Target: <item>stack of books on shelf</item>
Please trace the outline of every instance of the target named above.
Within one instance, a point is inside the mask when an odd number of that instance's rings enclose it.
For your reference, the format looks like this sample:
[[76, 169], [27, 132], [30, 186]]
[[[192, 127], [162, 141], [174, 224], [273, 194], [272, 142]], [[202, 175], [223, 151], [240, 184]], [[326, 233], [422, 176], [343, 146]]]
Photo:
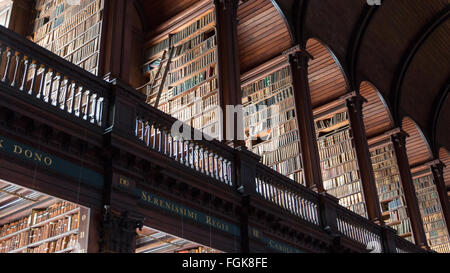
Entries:
[[399, 235], [412, 242], [413, 242], [413, 239], [410, 222], [407, 212], [406, 204], [397, 163], [394, 148], [392, 143], [388, 143], [371, 149], [371, 158], [377, 190], [384, 221], [390, 226], [396, 230]]
[[88, 71], [97, 74], [98, 64], [102, 20], [103, 0], [80, 0], [80, 5], [71, 5], [69, 0], [40, 0], [36, 2], [36, 10], [38, 11], [34, 25], [33, 41], [45, 48]]
[[66, 252], [71, 252], [78, 242], [78, 236], [80, 225], [80, 215], [81, 211], [79, 207], [72, 203], [60, 201], [45, 209], [33, 209], [30, 215], [0, 227], [0, 253], [20, 252], [21, 253], [43, 253]]
[[299, 140], [299, 136], [294, 105], [292, 81], [289, 67], [286, 66], [263, 77], [254, 80], [246, 84], [242, 88], [242, 101], [244, 109], [244, 125], [245, 129], [246, 143], [252, 143], [249, 147], [253, 152], [261, 156], [262, 163], [272, 168], [280, 173], [301, 184], [304, 184], [302, 158], [300, 153]]
[[348, 118], [348, 111], [340, 111], [315, 121], [318, 138], [318, 145], [324, 188], [328, 193], [339, 199], [339, 203], [356, 213], [367, 218], [366, 208], [356, 155], [353, 145], [353, 140]]
[[440, 201], [433, 176], [430, 172], [430, 174], [414, 178], [414, 184], [420, 209], [428, 244], [432, 250], [444, 252], [449, 252], [450, 248], [450, 240], [447, 227], [445, 223], [444, 216], [441, 208]]
[[194, 19], [184, 27], [150, 47], [146, 51], [146, 60], [143, 67], [144, 75], [148, 80], [147, 89], [148, 103], [182, 121], [190, 126], [208, 133], [212, 137], [218, 137], [219, 115], [217, 111], [220, 104], [218, 91], [216, 55], [216, 37], [214, 12], [211, 10]]

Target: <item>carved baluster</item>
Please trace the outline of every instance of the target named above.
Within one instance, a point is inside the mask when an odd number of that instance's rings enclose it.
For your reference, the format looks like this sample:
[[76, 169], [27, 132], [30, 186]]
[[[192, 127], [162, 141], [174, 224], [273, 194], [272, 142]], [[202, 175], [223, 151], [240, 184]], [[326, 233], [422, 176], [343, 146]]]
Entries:
[[35, 62], [33, 61], [32, 65], [31, 63], [31, 68], [34, 72], [33, 71], [33, 76], [31, 80], [30, 88], [28, 92], [29, 95], [32, 95], [34, 90], [34, 86], [36, 81], [37, 74], [39, 67], [39, 65]]
[[158, 129], [158, 144], [159, 148], [158, 146], [158, 150], [161, 154], [162, 150], [162, 133], [161, 129]]
[[89, 90], [87, 90], [86, 92], [85, 90], [86, 98], [86, 107], [84, 111], [83, 120], [88, 120], [89, 112], [90, 114], [91, 99], [91, 95]]
[[105, 98], [103, 97], [99, 97], [98, 101], [96, 105], [96, 111], [98, 112], [95, 112], [97, 116], [96, 118], [97, 120], [97, 124], [100, 126], [102, 126], [104, 117], [103, 116], [103, 107], [105, 100]]
[[25, 57], [24, 62], [24, 73], [23, 75], [21, 87], [19, 89], [20, 91], [24, 91], [26, 87], [25, 86], [27, 82], [28, 72], [29, 66], [29, 62], [28, 58]]
[[202, 174], [205, 174], [205, 166], [204, 162], [205, 164], [204, 157], [204, 151], [205, 151], [203, 146], [201, 146], [199, 150], [199, 162], [200, 170]]
[[193, 144], [193, 165], [195, 166], [195, 170], [198, 171], [200, 171], [199, 164], [199, 145], [197, 144]]
[[64, 111], [66, 108], [66, 97], [68, 92], [69, 84], [69, 80], [68, 78], [64, 76], [63, 81], [63, 86], [61, 91], [60, 96], [58, 100], [60, 105], [59, 104], [60, 109]]
[[45, 95], [44, 92], [46, 82], [46, 78], [48, 71], [48, 67], [44, 66], [42, 70], [41, 77], [41, 79], [37, 95], [36, 94], [36, 98], [40, 99], [42, 95]]
[[215, 179], [219, 180], [217, 179], [219, 179], [218, 166], [218, 155], [216, 154], [214, 154], [213, 161], [214, 171]]
[[190, 143], [188, 147], [189, 157], [189, 165], [192, 169], [196, 168], [194, 166], [194, 143]]
[[7, 56], [7, 58], [5, 67], [4, 72], [3, 78], [1, 80], [7, 84], [9, 84], [9, 80], [10, 66], [12, 57], [12, 53], [10, 48], [7, 48], [6, 58]]
[[[75, 101], [77, 98], [81, 99], [80, 94], [81, 96], [81, 91], [78, 83], [74, 82], [73, 82], [71, 86], [72, 88], [72, 96], [70, 113], [74, 115], [76, 115], [76, 110], [78, 109], [75, 109]], [[78, 110], [79, 112], [79, 109]]]
[[11, 84], [12, 87], [16, 87], [18, 84], [18, 79], [19, 67], [22, 60], [22, 54], [18, 52], [16, 52], [15, 55], [15, 65], [13, 77]]
[[82, 86], [81, 85], [78, 89], [78, 93], [77, 95], [78, 99], [77, 104], [75, 109], [76, 111], [75, 113], [77, 117], [81, 117], [82, 116], [83, 108], [83, 99], [87, 91], [84, 91], [84, 87]]
[[228, 167], [227, 169], [228, 163], [228, 161], [225, 157], [223, 161], [224, 179], [224, 183], [229, 184], [228, 178], [229, 179], [227, 171], [228, 171]]
[[51, 71], [50, 80], [49, 89], [47, 93], [44, 97], [44, 101], [47, 103], [49, 102], [53, 92], [54, 83], [55, 75], [56, 77], [56, 73], [52, 68]]
[[97, 95], [95, 92], [93, 95], [92, 93], [91, 100], [91, 104], [92, 104], [90, 116], [90, 121], [91, 123], [95, 123], [95, 117], [97, 101]]

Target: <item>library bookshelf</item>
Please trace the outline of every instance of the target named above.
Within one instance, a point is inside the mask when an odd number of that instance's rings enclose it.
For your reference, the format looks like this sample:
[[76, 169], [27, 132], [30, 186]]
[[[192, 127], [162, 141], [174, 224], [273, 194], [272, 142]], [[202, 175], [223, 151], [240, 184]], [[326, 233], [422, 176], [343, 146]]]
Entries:
[[374, 141], [369, 140], [369, 146], [376, 185], [379, 199], [382, 218], [386, 224], [396, 230], [398, 235], [414, 243], [414, 239], [412, 231], [410, 219], [408, 215], [407, 206], [405, 196], [399, 171], [399, 167], [397, 162], [397, 158], [392, 140], [389, 135], [385, 134], [382, 138], [374, 139]]
[[428, 244], [431, 249], [437, 252], [444, 253], [450, 252], [450, 239], [447, 226], [444, 217], [439, 196], [437, 190], [435, 180], [430, 166], [424, 165], [413, 169], [412, 168], [413, 181], [423, 222], [425, 234], [427, 238]]
[[242, 84], [241, 92], [242, 94], [242, 102], [244, 113], [244, 132], [246, 140], [246, 146], [253, 152], [261, 157], [262, 163], [270, 167], [280, 173], [301, 184], [304, 184], [304, 178], [299, 135], [297, 123], [292, 82], [289, 65], [284, 56], [272, 62], [263, 65], [247, 73], [241, 78]]
[[341, 205], [362, 216], [367, 218], [367, 211], [358, 163], [353, 136], [351, 124], [349, 117], [348, 109], [344, 100], [337, 100], [333, 102], [314, 109], [316, 134], [323, 180], [324, 189], [330, 194], [338, 198]]
[[[22, 188], [15, 185], [2, 182], [0, 200], [9, 200], [10, 202], [7, 209], [2, 213], [0, 220], [0, 253], [77, 253], [86, 252], [89, 223], [89, 209], [82, 207], [70, 202], [64, 201]], [[22, 191], [25, 194], [17, 194]]]
[[100, 41], [102, 26], [102, 20], [104, 4], [103, 0], [80, 0], [79, 5], [71, 5], [67, 0], [38, 0], [35, 7], [37, 12], [33, 30], [32, 39], [34, 42], [69, 61], [94, 74], [98, 74], [99, 55], [100, 47]]
[[153, 40], [148, 41], [145, 51], [145, 62], [141, 68], [147, 84], [139, 90], [147, 96], [147, 103], [169, 114], [188, 125], [200, 130], [212, 137], [217, 138], [220, 133], [219, 118], [220, 98], [218, 87], [217, 42], [217, 34], [214, 8], [211, 6], [196, 13], [183, 23], [170, 31], [160, 35]]

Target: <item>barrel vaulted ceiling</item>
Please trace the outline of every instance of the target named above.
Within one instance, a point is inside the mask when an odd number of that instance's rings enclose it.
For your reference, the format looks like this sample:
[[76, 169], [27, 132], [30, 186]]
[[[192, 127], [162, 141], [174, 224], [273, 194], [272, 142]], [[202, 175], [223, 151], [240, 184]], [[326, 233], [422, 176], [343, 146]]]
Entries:
[[[311, 48], [320, 52], [316, 41], [320, 41], [320, 45], [327, 48], [336, 62], [345, 72], [347, 90], [359, 90], [361, 85], [364, 92], [370, 92], [371, 100], [379, 104], [374, 109], [383, 104], [390, 113], [394, 122], [394, 126], [401, 126], [405, 117], [411, 118], [420, 128], [424, 136], [429, 143], [434, 154], [438, 156], [440, 146], [450, 150], [450, 102], [448, 98], [450, 78], [450, 7], [449, 0], [384, 0], [380, 6], [371, 6], [364, 0], [240, 0], [238, 12], [238, 38], [241, 73], [244, 73], [280, 54], [291, 46], [298, 44], [306, 47], [307, 41]], [[203, 0], [135, 0], [148, 31], [174, 16], [193, 4], [197, 4]], [[371, 129], [371, 135], [377, 133], [375, 124]], [[380, 94], [381, 100], [374, 97], [375, 93]]]

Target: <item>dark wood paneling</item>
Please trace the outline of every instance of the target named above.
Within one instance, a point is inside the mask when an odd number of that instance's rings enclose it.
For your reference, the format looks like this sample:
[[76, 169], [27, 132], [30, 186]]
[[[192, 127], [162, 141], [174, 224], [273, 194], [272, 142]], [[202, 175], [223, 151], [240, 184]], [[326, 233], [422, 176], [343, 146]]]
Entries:
[[447, 188], [450, 187], [450, 155], [449, 151], [444, 148], [441, 148], [439, 152], [439, 155], [440, 159], [446, 166], [444, 169], [444, 180], [447, 187]]
[[363, 112], [364, 122], [366, 129], [366, 134], [368, 138], [378, 135], [393, 128], [394, 124], [389, 110], [385, 104], [379, 92], [375, 89], [373, 85], [368, 82], [363, 82], [360, 87], [360, 94], [369, 101], [363, 105]]

